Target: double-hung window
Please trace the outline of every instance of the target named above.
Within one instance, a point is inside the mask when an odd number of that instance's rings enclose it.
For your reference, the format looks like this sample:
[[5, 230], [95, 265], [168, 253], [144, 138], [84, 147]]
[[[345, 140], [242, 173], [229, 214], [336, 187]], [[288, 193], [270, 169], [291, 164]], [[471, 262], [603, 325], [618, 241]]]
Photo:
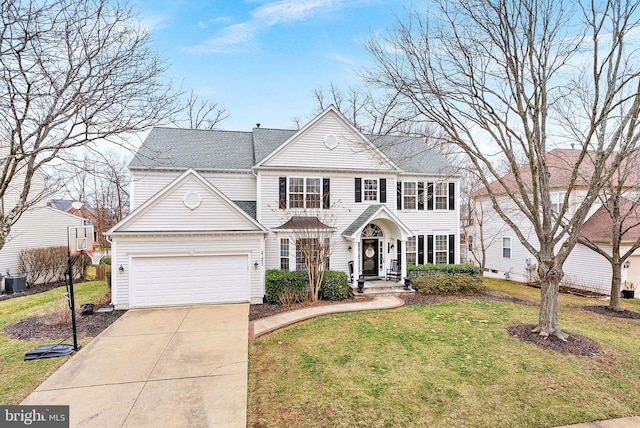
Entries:
[[403, 182], [403, 209], [417, 209], [417, 182]]
[[322, 183], [320, 178], [312, 178], [290, 177], [289, 180], [289, 204], [290, 208], [321, 208], [322, 190]]
[[558, 213], [560, 212], [562, 208], [564, 203], [564, 199], [566, 195], [566, 192], [552, 192], [550, 193], [551, 201], [551, 206], [554, 213]]
[[503, 237], [502, 241], [502, 245], [503, 249], [502, 250], [503, 254], [503, 258], [511, 258], [511, 237]]
[[364, 201], [378, 201], [378, 179], [364, 179], [364, 186], [363, 191]]
[[435, 264], [448, 264], [448, 235], [435, 235]]
[[411, 264], [416, 265], [417, 263], [417, 255], [416, 257], [417, 251], [416, 238], [414, 235], [413, 237], [409, 237], [406, 244], [406, 260], [407, 264]]
[[290, 270], [289, 253], [289, 238], [280, 238], [280, 269], [285, 270]]
[[435, 193], [434, 198], [435, 196], [435, 209], [440, 210], [448, 210], [448, 183], [444, 182], [437, 182], [434, 186]]

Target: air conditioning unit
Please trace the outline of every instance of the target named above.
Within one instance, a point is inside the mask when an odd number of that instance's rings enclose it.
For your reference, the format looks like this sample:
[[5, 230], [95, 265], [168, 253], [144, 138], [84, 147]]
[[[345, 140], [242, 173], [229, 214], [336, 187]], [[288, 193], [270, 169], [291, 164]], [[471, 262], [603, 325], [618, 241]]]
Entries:
[[8, 276], [4, 278], [5, 284], [5, 293], [12, 293], [24, 291], [26, 288], [26, 282], [24, 276]]

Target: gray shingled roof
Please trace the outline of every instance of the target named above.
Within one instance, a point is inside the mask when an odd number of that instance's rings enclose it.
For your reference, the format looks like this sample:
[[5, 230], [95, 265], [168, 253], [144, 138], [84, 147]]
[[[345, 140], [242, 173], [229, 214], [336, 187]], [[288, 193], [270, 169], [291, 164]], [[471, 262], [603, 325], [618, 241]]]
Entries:
[[397, 165], [404, 173], [410, 173], [448, 175], [459, 176], [459, 172], [439, 153], [428, 146], [423, 138], [404, 136], [398, 136], [390, 135], [382, 136], [368, 135], [367, 138]]
[[[212, 130], [199, 130], [168, 128], [159, 127], [152, 130], [129, 165], [130, 169], [182, 169], [193, 168], [197, 170], [249, 170], [295, 134], [297, 130], [287, 130], [263, 128], [254, 128], [252, 132]], [[459, 175], [453, 167], [437, 152], [428, 148], [423, 139], [400, 136], [369, 136], [370, 140], [397, 165], [406, 173]]]
[[358, 229], [368, 223], [370, 219], [383, 205], [379, 204], [375, 204], [367, 207], [352, 223], [343, 231], [342, 236], [350, 236], [354, 234]]
[[212, 130], [201, 130], [166, 128], [153, 128], [130, 163], [128, 168], [135, 169], [159, 168], [180, 169], [193, 168], [197, 170], [250, 170], [255, 163], [253, 153], [253, 137], [251, 132], [243, 132]]

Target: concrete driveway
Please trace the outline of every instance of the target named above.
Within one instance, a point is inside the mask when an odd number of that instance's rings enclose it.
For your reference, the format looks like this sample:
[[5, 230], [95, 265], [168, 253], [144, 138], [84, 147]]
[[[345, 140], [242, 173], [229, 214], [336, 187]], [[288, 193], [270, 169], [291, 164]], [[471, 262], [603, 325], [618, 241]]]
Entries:
[[130, 310], [63, 365], [20, 404], [29, 405], [70, 405], [70, 427], [246, 427], [248, 355], [248, 318], [249, 304], [229, 304], [225, 305], [202, 305], [187, 307]]

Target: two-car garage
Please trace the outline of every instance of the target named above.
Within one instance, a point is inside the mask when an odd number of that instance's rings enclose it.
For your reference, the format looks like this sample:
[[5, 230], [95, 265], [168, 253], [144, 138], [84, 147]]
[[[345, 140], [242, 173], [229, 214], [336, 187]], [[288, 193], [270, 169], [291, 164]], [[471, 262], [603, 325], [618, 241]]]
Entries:
[[118, 309], [160, 306], [242, 302], [261, 303], [264, 295], [264, 241], [267, 230], [253, 218], [193, 170], [188, 170], [107, 232], [112, 242], [112, 303]]
[[211, 303], [245, 302], [250, 300], [249, 267], [249, 255], [174, 256], [140, 257], [132, 257], [130, 271], [131, 291], [131, 307], [139, 307]]

